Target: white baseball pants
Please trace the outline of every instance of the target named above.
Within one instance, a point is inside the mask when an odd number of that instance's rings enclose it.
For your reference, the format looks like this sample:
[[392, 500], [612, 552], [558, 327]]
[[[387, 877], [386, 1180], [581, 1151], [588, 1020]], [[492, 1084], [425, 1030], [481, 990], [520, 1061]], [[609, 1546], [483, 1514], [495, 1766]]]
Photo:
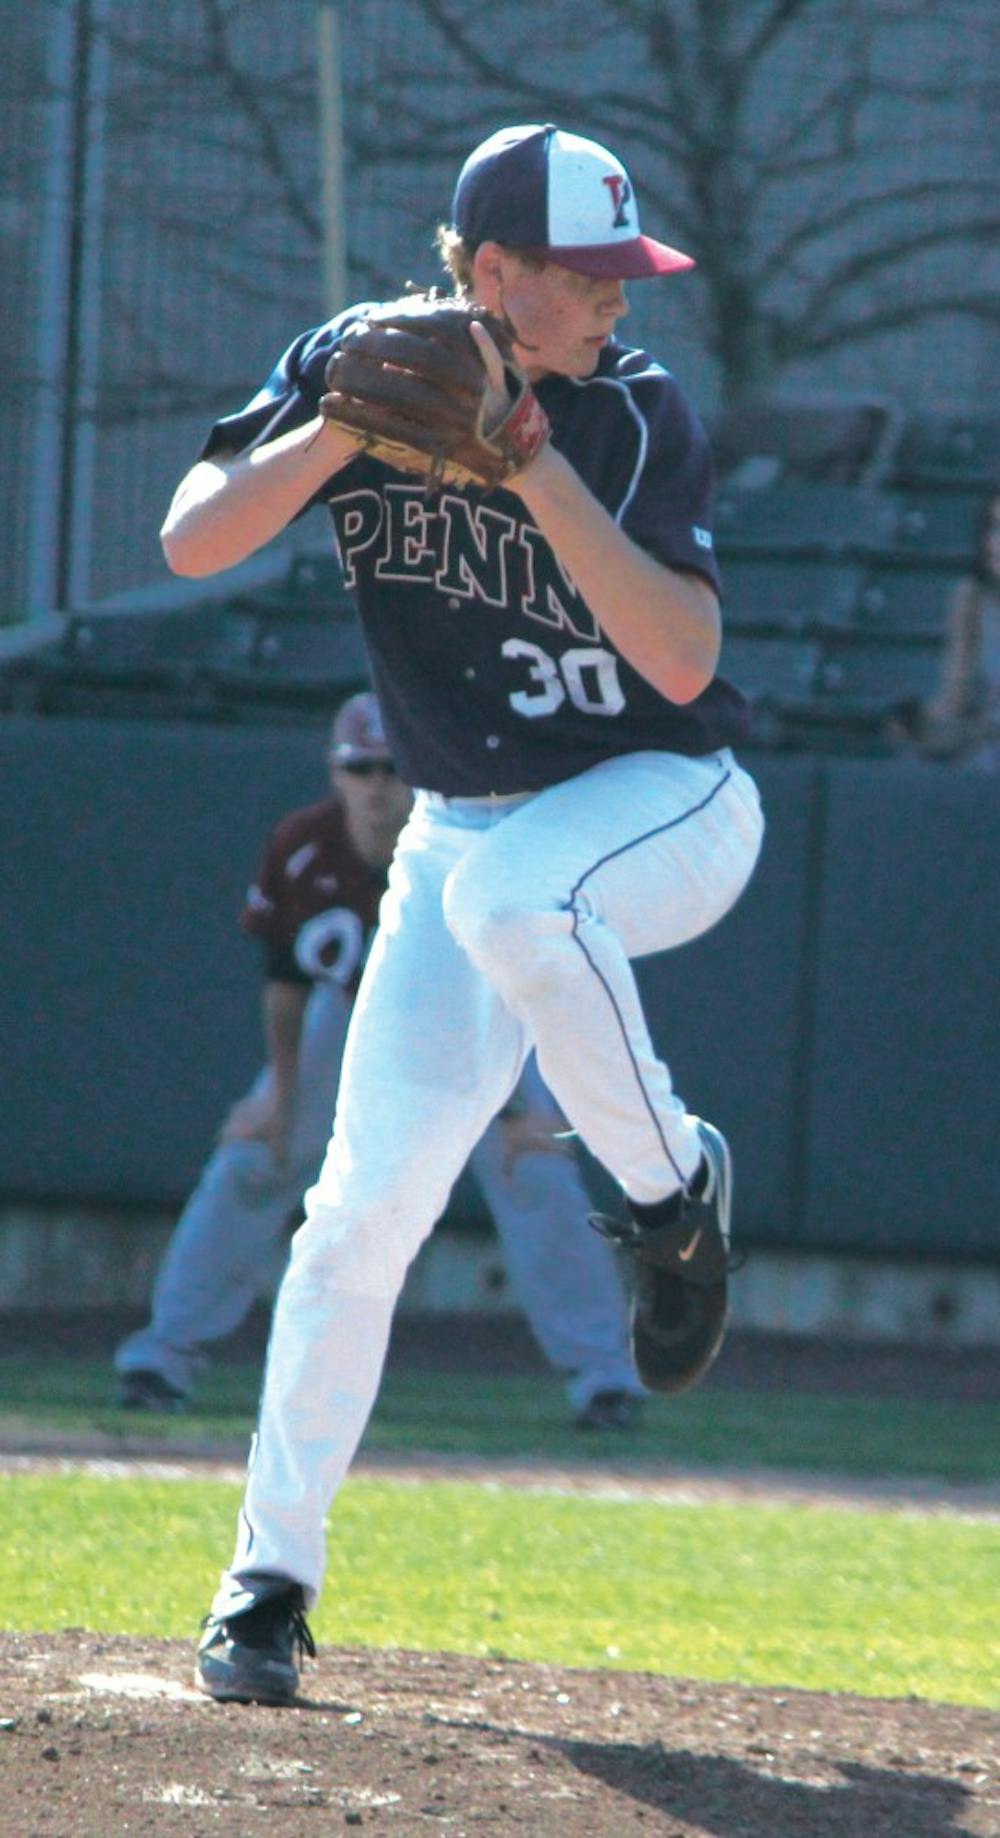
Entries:
[[[206, 1347], [233, 1332], [246, 1317], [288, 1247], [288, 1220], [319, 1173], [328, 1141], [351, 1005], [340, 985], [327, 980], [314, 986], [306, 1009], [294, 1119], [287, 1159], [279, 1166], [261, 1141], [226, 1142], [214, 1149], [174, 1229], [159, 1266], [152, 1294], [150, 1320], [117, 1347], [113, 1363], [120, 1374], [150, 1370], [187, 1395], [207, 1362]], [[474, 1149], [469, 1162], [494, 1222], [513, 1290], [549, 1363], [568, 1376], [565, 1390], [574, 1409], [583, 1409], [599, 1391], [618, 1390], [644, 1395], [631, 1361], [627, 1303], [611, 1246], [586, 1226], [590, 1200], [574, 1155], [531, 1150], [506, 1167], [501, 1125], [494, 1121]], [[531, 1057], [526, 1063], [518, 1088], [519, 1098], [557, 1131], [562, 1121]], [[265, 1067], [252, 1088], [257, 1094], [267, 1090], [271, 1074]]]
[[258, 1427], [233, 1561], [216, 1597], [215, 1612], [232, 1614], [277, 1576], [299, 1582], [314, 1603], [325, 1568], [324, 1517], [356, 1451], [377, 1393], [394, 1309], [409, 1263], [444, 1208], [451, 1186], [490, 1119], [511, 1094], [532, 1044], [544, 1078], [569, 1121], [631, 1199], [650, 1203], [674, 1191], [695, 1172], [700, 1155], [696, 1130], [650, 1040], [629, 959], [680, 945], [708, 930], [735, 902], [750, 879], [764, 825], [754, 782], [727, 751], [696, 760], [661, 752], [622, 756], [534, 795], [465, 800], [420, 793], [398, 844], [376, 939], [349, 1028], [332, 1141], [306, 1210], [276, 1304]]

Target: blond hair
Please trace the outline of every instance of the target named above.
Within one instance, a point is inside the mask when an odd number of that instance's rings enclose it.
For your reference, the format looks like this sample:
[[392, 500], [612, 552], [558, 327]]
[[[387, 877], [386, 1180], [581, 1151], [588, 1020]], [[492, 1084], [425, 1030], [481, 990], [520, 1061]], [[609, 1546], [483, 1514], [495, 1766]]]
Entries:
[[[473, 266], [478, 244], [463, 236], [452, 225], [440, 224], [436, 232], [435, 241], [442, 263], [452, 280], [456, 293], [467, 296], [473, 290]], [[527, 269], [537, 272], [545, 267], [546, 259], [536, 251], [503, 245], [506, 253]]]

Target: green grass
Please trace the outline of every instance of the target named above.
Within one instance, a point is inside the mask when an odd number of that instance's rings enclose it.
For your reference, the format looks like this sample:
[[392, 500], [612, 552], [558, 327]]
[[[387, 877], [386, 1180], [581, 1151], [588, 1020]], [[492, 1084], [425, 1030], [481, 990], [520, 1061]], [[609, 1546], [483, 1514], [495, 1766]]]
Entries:
[[[347, 1482], [332, 1518], [329, 1583], [314, 1620], [319, 1639], [330, 1644], [458, 1651], [607, 1669], [628, 1668], [699, 1678], [1000, 1706], [1000, 1661], [985, 1652], [982, 1614], [995, 1589], [997, 1526], [966, 1519], [775, 1506], [679, 1506], [536, 1494], [450, 1483], [420, 1488], [358, 1475]], [[996, 1406], [702, 1389], [679, 1401], [650, 1400], [645, 1427], [631, 1436], [582, 1436], [570, 1427], [562, 1386], [552, 1376], [482, 1378], [403, 1370], [388, 1373], [366, 1440], [367, 1448], [450, 1452], [670, 1468], [686, 1463], [838, 1470], [847, 1475], [971, 1482], [995, 1479], [1000, 1413]], [[10, 1628], [46, 1631], [69, 1625], [142, 1635], [191, 1637], [231, 1548], [240, 1489], [224, 1483], [110, 1480], [85, 1474], [0, 1476], [0, 1620]], [[0, 1442], [16, 1442], [19, 1428], [143, 1440], [226, 1442], [242, 1453], [254, 1418], [260, 1367], [219, 1365], [209, 1372], [192, 1411], [178, 1418], [128, 1417], [113, 1407], [114, 1380], [104, 1362], [23, 1359], [0, 1363]]]
[[[645, 1426], [627, 1438], [611, 1434], [585, 1437], [571, 1427], [561, 1385], [552, 1375], [489, 1378], [428, 1372], [389, 1371], [365, 1440], [369, 1449], [418, 1449], [555, 1460], [606, 1459], [612, 1452], [616, 1462], [758, 1466], [833, 1470], [864, 1477], [939, 1479], [957, 1483], [995, 1480], [1000, 1433], [1000, 1406], [989, 1404], [955, 1404], [897, 1399], [771, 1394], [704, 1388], [676, 1401], [650, 1399]], [[255, 1417], [259, 1367], [217, 1366], [208, 1373], [191, 1412], [176, 1418], [124, 1415], [113, 1406], [114, 1380], [106, 1364], [91, 1361], [7, 1359], [0, 1364], [0, 1437], [11, 1443], [21, 1425], [125, 1439], [139, 1432], [144, 1439], [225, 1440], [244, 1447]]]
[[[996, 1589], [997, 1527], [969, 1519], [768, 1506], [678, 1506], [535, 1494], [457, 1483], [423, 1486], [360, 1477], [347, 1481], [331, 1518], [329, 1583], [313, 1621], [319, 1640], [337, 1645], [455, 1651], [605, 1669], [628, 1668], [696, 1678], [1000, 1706], [1000, 1653], [988, 1650], [983, 1611]], [[54, 1631], [66, 1626], [150, 1636], [192, 1636], [231, 1548], [240, 1488], [228, 1483], [107, 1480], [84, 1474], [0, 1476], [0, 1602], [11, 1629]]]

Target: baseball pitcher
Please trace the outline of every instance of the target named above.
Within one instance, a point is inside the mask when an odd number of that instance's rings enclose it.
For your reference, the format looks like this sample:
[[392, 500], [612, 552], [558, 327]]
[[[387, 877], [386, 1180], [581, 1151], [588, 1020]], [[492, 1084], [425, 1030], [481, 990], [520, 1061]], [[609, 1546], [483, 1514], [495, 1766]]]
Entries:
[[631, 1340], [640, 1379], [670, 1395], [696, 1382], [719, 1351], [727, 1306], [732, 1167], [723, 1133], [688, 1110], [650, 1036], [631, 963], [700, 936], [732, 907], [752, 875], [764, 829], [756, 787], [734, 753], [747, 733], [746, 701], [717, 671], [722, 627], [712, 532], [712, 468], [704, 432], [675, 378], [658, 360], [618, 339], [629, 280], [683, 274], [691, 257], [641, 232], [633, 183], [615, 153], [547, 123], [499, 129], [467, 158], [439, 241], [454, 293], [359, 305], [295, 339], [249, 405], [217, 423], [175, 496], [162, 531], [166, 556], [180, 574], [205, 575], [243, 560], [311, 505], [325, 506], [359, 614], [394, 760], [416, 792], [349, 1027], [333, 1136], [276, 1304], [258, 1434], [235, 1544], [200, 1646], [197, 1678], [213, 1697], [284, 1702], [297, 1690], [296, 1648], [310, 1645], [306, 1613], [323, 1584], [325, 1515], [349, 1466], [377, 1392], [394, 1307], [410, 1260], [440, 1214], [458, 1170], [515, 1087], [531, 1050], [562, 1114], [621, 1188], [622, 1216], [606, 1225], [627, 1247], [636, 1271]]

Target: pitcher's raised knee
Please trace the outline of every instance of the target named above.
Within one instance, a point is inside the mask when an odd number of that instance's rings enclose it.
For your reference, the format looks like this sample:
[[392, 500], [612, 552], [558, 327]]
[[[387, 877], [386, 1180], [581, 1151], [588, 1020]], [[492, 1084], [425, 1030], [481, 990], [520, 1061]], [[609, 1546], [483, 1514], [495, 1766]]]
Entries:
[[548, 979], [564, 960], [563, 975], [570, 966], [568, 947], [573, 929], [573, 911], [553, 905], [530, 904], [519, 898], [517, 891], [478, 885], [475, 877], [458, 872], [448, 879], [444, 892], [444, 916], [453, 936], [483, 973], [500, 986], [526, 987], [540, 978]]

